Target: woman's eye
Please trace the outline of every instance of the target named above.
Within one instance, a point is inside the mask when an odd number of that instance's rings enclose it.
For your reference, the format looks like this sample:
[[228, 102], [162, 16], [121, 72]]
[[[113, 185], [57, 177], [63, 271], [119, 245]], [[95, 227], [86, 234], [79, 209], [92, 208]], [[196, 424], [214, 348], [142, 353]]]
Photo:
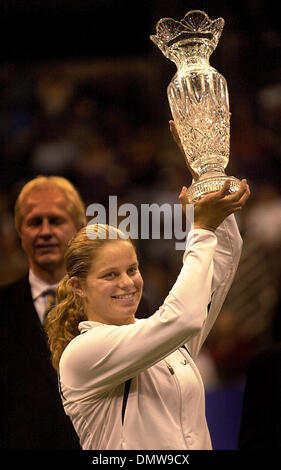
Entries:
[[129, 273], [131, 274], [135, 274], [137, 272], [138, 268], [136, 267], [132, 267], [129, 269]]
[[113, 272], [109, 273], [108, 273], [103, 276], [103, 278], [108, 279], [114, 279], [115, 275], [115, 273]]

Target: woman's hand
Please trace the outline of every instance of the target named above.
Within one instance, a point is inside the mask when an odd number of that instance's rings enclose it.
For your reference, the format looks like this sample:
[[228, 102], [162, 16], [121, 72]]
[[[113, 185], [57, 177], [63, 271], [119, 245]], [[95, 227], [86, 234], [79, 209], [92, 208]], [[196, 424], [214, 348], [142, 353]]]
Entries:
[[[223, 221], [227, 217], [231, 214], [242, 209], [250, 195], [250, 190], [246, 180], [244, 178], [240, 184], [239, 190], [232, 194], [228, 193], [230, 186], [230, 181], [227, 179], [221, 190], [209, 194], [203, 197], [198, 201], [194, 203], [194, 228], [200, 228], [215, 231], [216, 229]], [[179, 197], [185, 213], [185, 205], [190, 203], [187, 197], [187, 188], [183, 187]]]
[[172, 135], [173, 139], [178, 146], [185, 159], [187, 166], [191, 174], [193, 179], [196, 181], [198, 180], [198, 176], [190, 166], [188, 162], [179, 136], [174, 122], [175, 121], [171, 120], [169, 122], [170, 127], [170, 131]]

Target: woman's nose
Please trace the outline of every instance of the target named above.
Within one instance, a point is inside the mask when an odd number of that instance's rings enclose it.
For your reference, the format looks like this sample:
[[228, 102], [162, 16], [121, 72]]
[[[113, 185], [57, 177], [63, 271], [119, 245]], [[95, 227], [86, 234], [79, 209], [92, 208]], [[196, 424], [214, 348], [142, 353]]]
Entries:
[[119, 287], [126, 288], [132, 287], [134, 284], [133, 280], [127, 273], [123, 273], [120, 277], [119, 282]]

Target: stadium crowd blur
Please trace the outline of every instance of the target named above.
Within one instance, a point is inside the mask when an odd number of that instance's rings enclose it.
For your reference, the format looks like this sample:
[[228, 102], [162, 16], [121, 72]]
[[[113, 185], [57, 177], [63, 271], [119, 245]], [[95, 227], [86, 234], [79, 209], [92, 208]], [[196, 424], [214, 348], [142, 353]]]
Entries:
[[[166, 94], [166, 88], [176, 68], [150, 43], [145, 54], [127, 57], [93, 57], [86, 60], [69, 60], [49, 61], [25, 65], [23, 62], [3, 65], [0, 70], [0, 284], [5, 284], [18, 278], [26, 271], [27, 263], [14, 228], [13, 207], [17, 194], [24, 183], [38, 174], [55, 174], [67, 177], [77, 186], [87, 205], [98, 202], [108, 208], [109, 195], [117, 195], [118, 203], [149, 204], [178, 203], [177, 196], [182, 186], [191, 183], [182, 156], [171, 138], [168, 122], [171, 117]], [[222, 383], [228, 383], [242, 379], [249, 360], [259, 350], [281, 339], [280, 277], [281, 255], [281, 197], [280, 193], [281, 125], [281, 92], [280, 65], [277, 52], [281, 42], [281, 34], [269, 25], [260, 32], [256, 22], [261, 21], [257, 12], [248, 13], [248, 28], [239, 28], [239, 22], [233, 11], [225, 6], [220, 15], [227, 20], [220, 44], [211, 58], [211, 62], [227, 79], [230, 94], [231, 122], [231, 155], [227, 173], [239, 178], [246, 177], [251, 185], [252, 197], [245, 210], [237, 218], [245, 242], [240, 265], [232, 287], [219, 318], [201, 356], [202, 373], [207, 388]], [[172, 240], [139, 240], [135, 240], [139, 251], [142, 271], [152, 312], [160, 305], [176, 277], [183, 252], [176, 249]], [[150, 31], [154, 33], [154, 22]]]

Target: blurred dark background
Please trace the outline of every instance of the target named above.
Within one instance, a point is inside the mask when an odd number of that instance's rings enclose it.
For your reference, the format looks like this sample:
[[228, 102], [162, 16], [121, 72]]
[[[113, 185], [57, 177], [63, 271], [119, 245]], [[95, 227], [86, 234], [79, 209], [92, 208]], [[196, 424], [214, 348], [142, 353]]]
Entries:
[[[244, 246], [240, 266], [220, 316], [201, 354], [199, 363], [207, 391], [207, 409], [215, 448], [235, 448], [244, 378], [249, 360], [260, 350], [280, 340], [280, 267], [281, 255], [280, 139], [281, 117], [280, 14], [275, 2], [261, 0], [196, 2], [179, 0], [164, 1], [158, 0], [135, 2], [124, 0], [27, 0], [0, 1], [0, 279], [0, 284], [11, 282], [26, 272], [27, 265], [14, 228], [13, 209], [16, 196], [26, 181], [39, 174], [55, 174], [67, 177], [77, 186], [87, 205], [96, 201], [107, 206], [109, 195], [118, 195], [118, 203], [178, 203], [177, 197], [182, 185], [191, 183], [183, 159], [170, 136], [168, 122], [171, 117], [166, 93], [167, 85], [176, 71], [175, 65], [165, 58], [148, 37], [155, 32], [156, 22], [162, 17], [182, 18], [188, 10], [202, 9], [213, 19], [221, 16], [226, 20], [220, 43], [209, 61], [227, 79], [230, 97], [231, 123], [231, 155], [227, 173], [239, 177], [246, 177], [251, 185], [252, 197], [246, 208], [237, 219], [244, 241]], [[171, 240], [137, 240], [144, 280], [152, 311], [160, 305], [176, 278], [183, 256]], [[225, 433], [226, 422], [213, 426], [213, 416], [218, 414], [213, 392], [222, 389], [239, 394], [220, 400], [221, 415], [232, 420]], [[228, 409], [233, 409], [233, 416], [227, 416]]]

